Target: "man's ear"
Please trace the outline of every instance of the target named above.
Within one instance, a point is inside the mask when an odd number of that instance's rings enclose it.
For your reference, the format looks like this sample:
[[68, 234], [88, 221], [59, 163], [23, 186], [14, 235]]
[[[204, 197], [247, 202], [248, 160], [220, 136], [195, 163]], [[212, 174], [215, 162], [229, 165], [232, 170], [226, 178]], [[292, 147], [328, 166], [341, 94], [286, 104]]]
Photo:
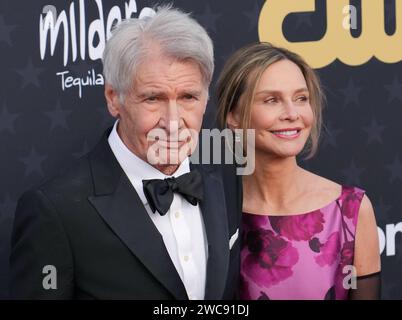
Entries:
[[240, 126], [239, 118], [237, 113], [233, 111], [231, 111], [228, 113], [227, 120], [227, 124], [230, 129], [235, 130], [233, 129], [238, 129]]
[[111, 85], [107, 84], [105, 84], [105, 88], [104, 92], [107, 103], [108, 110], [113, 117], [118, 117], [120, 113], [121, 104], [119, 95], [116, 91]]

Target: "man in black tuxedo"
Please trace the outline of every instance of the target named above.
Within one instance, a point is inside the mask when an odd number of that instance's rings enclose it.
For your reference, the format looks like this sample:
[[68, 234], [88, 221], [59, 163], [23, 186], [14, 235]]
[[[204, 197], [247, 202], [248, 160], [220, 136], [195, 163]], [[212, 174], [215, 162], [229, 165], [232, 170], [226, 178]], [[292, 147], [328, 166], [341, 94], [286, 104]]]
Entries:
[[208, 99], [208, 90], [214, 68], [212, 42], [203, 28], [186, 14], [166, 6], [151, 17], [127, 20], [116, 28], [106, 46], [103, 58], [105, 82], [105, 94], [109, 111], [116, 119], [114, 126], [107, 130], [98, 144], [92, 151], [56, 177], [22, 196], [17, 207], [12, 238], [11, 271], [11, 293], [14, 298], [37, 299], [232, 299], [235, 295], [239, 270], [239, 225], [241, 217], [241, 183], [233, 167], [189, 163], [189, 156], [194, 150]]

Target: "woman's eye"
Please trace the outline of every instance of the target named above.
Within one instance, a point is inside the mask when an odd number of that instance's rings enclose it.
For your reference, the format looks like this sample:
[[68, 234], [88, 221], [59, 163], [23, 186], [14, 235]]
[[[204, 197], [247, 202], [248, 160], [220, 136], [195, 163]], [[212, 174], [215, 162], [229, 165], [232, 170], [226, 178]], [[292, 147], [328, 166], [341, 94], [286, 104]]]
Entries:
[[265, 99], [264, 102], [265, 103], [272, 104], [270, 103], [274, 103], [278, 100], [275, 98], [267, 98], [269, 99]]
[[301, 96], [296, 99], [298, 101], [304, 102], [308, 101], [309, 98], [306, 96]]

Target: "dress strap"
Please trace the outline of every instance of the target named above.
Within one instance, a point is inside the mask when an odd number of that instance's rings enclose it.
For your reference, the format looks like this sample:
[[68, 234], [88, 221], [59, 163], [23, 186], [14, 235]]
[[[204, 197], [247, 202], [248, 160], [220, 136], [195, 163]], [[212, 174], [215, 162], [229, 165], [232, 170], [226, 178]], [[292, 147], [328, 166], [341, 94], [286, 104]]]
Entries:
[[365, 190], [359, 188], [354, 186], [346, 186], [342, 185], [342, 194], [338, 202], [342, 216], [343, 220], [348, 223], [349, 226], [352, 227], [353, 233], [354, 234], [358, 219], [358, 215], [360, 208], [361, 203], [365, 193]]

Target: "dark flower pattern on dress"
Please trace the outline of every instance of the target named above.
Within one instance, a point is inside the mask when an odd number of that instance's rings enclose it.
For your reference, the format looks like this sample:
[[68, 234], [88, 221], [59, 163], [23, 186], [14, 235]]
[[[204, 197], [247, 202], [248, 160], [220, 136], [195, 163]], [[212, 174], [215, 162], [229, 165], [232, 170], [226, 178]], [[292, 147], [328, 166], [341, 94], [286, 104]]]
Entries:
[[346, 241], [343, 245], [341, 251], [340, 263], [339, 264], [336, 273], [335, 289], [337, 298], [339, 297], [345, 293], [344, 282], [345, 277], [349, 275], [351, 273], [344, 273], [344, 267], [347, 266], [351, 266], [353, 265], [354, 253], [354, 240], [352, 241]]
[[268, 296], [266, 295], [267, 294], [261, 291], [260, 294], [260, 295], [257, 300], [270, 300]]
[[355, 213], [359, 210], [362, 199], [364, 195], [364, 194], [354, 192], [350, 192], [354, 190], [353, 189], [351, 190], [350, 191], [348, 187], [348, 191], [343, 201], [344, 205], [342, 205], [341, 211], [343, 216], [345, 216], [349, 219], [352, 219], [355, 225], [356, 219], [353, 219], [356, 217]]
[[365, 191], [358, 188], [343, 186], [341, 196], [334, 202], [335, 206], [327, 206], [322, 209], [298, 215], [284, 216], [268, 216], [248, 214], [243, 215], [241, 263], [241, 280], [239, 298], [244, 299], [256, 299], [260, 300], [275, 299], [347, 299], [354, 270], [344, 266], [353, 266], [356, 225], [360, 205]]
[[347, 241], [343, 244], [341, 252], [341, 260], [340, 264], [344, 266], [353, 264], [354, 252], [354, 239], [351, 241]]
[[328, 291], [325, 296], [324, 300], [335, 300], [336, 298], [335, 288], [333, 285]]
[[251, 296], [249, 290], [249, 286], [247, 282], [244, 278], [242, 274], [240, 274], [239, 285], [239, 289], [238, 294], [239, 292], [240, 299], [245, 300], [251, 300]]
[[331, 265], [336, 261], [339, 256], [340, 248], [340, 241], [339, 232], [337, 231], [331, 234], [325, 244], [323, 244], [320, 248], [320, 252], [321, 254], [315, 257], [315, 260], [318, 265], [322, 267], [326, 266], [326, 265], [330, 266]]
[[263, 286], [268, 287], [272, 286], [289, 277], [293, 274], [292, 268], [297, 262], [299, 258], [297, 250], [287, 241], [270, 230], [259, 229], [248, 232], [245, 245], [248, 249], [249, 253], [243, 260], [242, 269], [243, 273], [249, 277], [255, 282]]
[[318, 253], [320, 252], [320, 248], [321, 248], [323, 244], [321, 244], [320, 240], [316, 237], [312, 238], [309, 242], [309, 246], [312, 251]]
[[322, 212], [318, 210], [319, 211], [314, 211], [308, 214], [288, 216], [274, 216], [270, 217], [271, 227], [282, 236], [283, 236], [290, 240], [294, 240], [299, 241], [303, 240], [308, 241], [315, 235], [319, 233], [323, 230], [323, 225], [325, 221]]

